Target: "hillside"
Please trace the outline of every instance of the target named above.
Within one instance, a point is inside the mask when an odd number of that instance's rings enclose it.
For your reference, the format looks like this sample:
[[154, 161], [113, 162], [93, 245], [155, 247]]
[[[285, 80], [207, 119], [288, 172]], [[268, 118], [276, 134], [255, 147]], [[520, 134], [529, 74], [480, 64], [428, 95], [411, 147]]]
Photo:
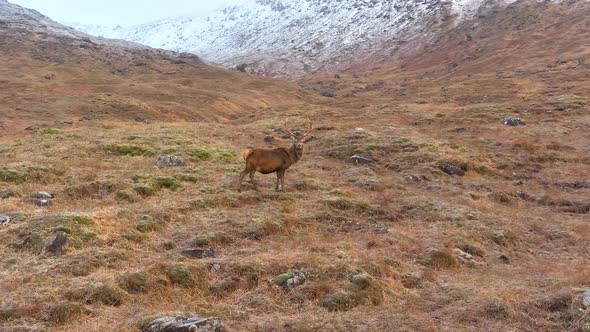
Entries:
[[[42, 28], [31, 11], [17, 24], [4, 18], [0, 1], [0, 59], [5, 66], [0, 67], [0, 159], [0, 331], [140, 331], [160, 315], [204, 317], [230, 331], [589, 331], [590, 255], [586, 247], [590, 236], [590, 89], [588, 5], [582, 1], [559, 3], [526, 1], [478, 10], [478, 25], [465, 19], [410, 55], [374, 57], [337, 73], [308, 75], [295, 84], [207, 66], [195, 55], [180, 54], [86, 36], [64, 34]], [[314, 125], [313, 137], [305, 145], [303, 159], [287, 170], [284, 193], [274, 192], [275, 176], [257, 174], [258, 192], [245, 180], [243, 193], [234, 188], [244, 163], [240, 154], [245, 147], [288, 146], [283, 123], [295, 130], [306, 129], [309, 117]], [[162, 154], [181, 157], [162, 164]]]
[[0, 60], [4, 64], [0, 69], [0, 82], [4, 88], [0, 90], [0, 128], [4, 135], [30, 128], [76, 126], [82, 122], [97, 123], [104, 120], [176, 121], [180, 120], [199, 121], [207, 120], [224, 121], [241, 117], [246, 114], [272, 106], [301, 104], [307, 93], [296, 85], [270, 80], [252, 78], [240, 73], [231, 72], [206, 65], [196, 55], [172, 53], [126, 42], [92, 37], [58, 24], [39, 14], [2, 1], [0, 5]]
[[285, 78], [323, 71], [335, 72], [354, 64], [362, 63], [373, 57], [388, 58], [410, 53], [415, 54], [414, 50], [445, 34], [447, 29], [465, 21], [476, 20], [470, 24], [477, 24], [478, 12], [491, 6], [504, 7], [515, 0], [449, 0], [405, 1], [395, 0], [379, 1], [357, 0], [304, 1], [286, 0], [250, 0], [215, 12], [210, 15], [170, 18], [135, 26], [110, 28], [70, 23], [76, 28], [91, 34], [128, 40], [164, 49], [194, 53], [206, 60], [230, 67], [241, 65], [241, 69], [253, 73]]

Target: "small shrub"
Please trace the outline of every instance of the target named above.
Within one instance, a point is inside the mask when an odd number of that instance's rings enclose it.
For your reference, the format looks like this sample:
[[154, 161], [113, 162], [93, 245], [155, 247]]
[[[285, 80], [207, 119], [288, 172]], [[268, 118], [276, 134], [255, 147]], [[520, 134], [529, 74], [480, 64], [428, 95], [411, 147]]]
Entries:
[[0, 169], [0, 181], [6, 182], [17, 183], [21, 183], [26, 182], [29, 178], [27, 174], [24, 174], [18, 171], [10, 169], [9, 169], [4, 168]]
[[188, 267], [182, 266], [173, 266], [167, 271], [167, 276], [171, 283], [187, 288], [192, 288], [196, 284], [191, 271]]
[[150, 217], [146, 216], [144, 216], [140, 222], [136, 225], [136, 229], [141, 232], [143, 233], [156, 231], [156, 230], [160, 229], [160, 225], [154, 220]]
[[136, 242], [142, 242], [146, 237], [145, 235], [135, 230], [130, 231], [124, 232], [121, 235], [122, 238], [129, 241]]
[[131, 145], [124, 145], [110, 144], [105, 147], [106, 151], [109, 153], [120, 156], [151, 156], [155, 155], [155, 151], [151, 149], [139, 146]]
[[49, 321], [59, 324], [65, 323], [74, 320], [78, 316], [80, 316], [83, 312], [83, 308], [81, 304], [73, 302], [62, 302], [53, 305], [49, 307]]
[[430, 256], [429, 262], [428, 262], [431, 267], [437, 269], [444, 269], [453, 268], [457, 266], [458, 264], [454, 256], [450, 252], [446, 251], [434, 251]]
[[155, 194], [155, 190], [150, 186], [145, 185], [135, 186], [134, 190], [136, 193], [144, 197], [147, 197], [152, 196]]
[[152, 187], [157, 189], [166, 188], [173, 190], [179, 189], [182, 186], [180, 181], [177, 179], [173, 177], [165, 176], [160, 176], [162, 177], [158, 177], [151, 180]]
[[499, 299], [491, 299], [484, 305], [483, 310], [484, 315], [491, 318], [496, 319], [505, 319], [509, 318], [511, 314], [510, 309], [507, 304], [503, 301]]
[[60, 134], [61, 132], [60, 130], [53, 128], [44, 128], [37, 131], [36, 134], [40, 136], [52, 136]]
[[71, 301], [83, 301], [89, 304], [95, 304], [97, 303], [112, 306], [119, 306], [124, 302], [126, 295], [124, 291], [112, 285], [105, 283], [101, 284], [95, 285], [89, 285], [80, 288], [72, 289], [66, 292], [65, 297]]
[[234, 152], [226, 149], [218, 148], [194, 148], [187, 151], [187, 154], [192, 157], [199, 159], [203, 161], [209, 161], [220, 164], [229, 162], [236, 157]]
[[145, 293], [147, 290], [148, 279], [148, 275], [144, 272], [137, 272], [125, 274], [119, 277], [118, 282], [119, 286], [124, 289], [133, 294], [138, 293]]
[[335, 293], [329, 294], [324, 297], [321, 302], [321, 306], [331, 311], [344, 311], [349, 310], [352, 306], [352, 301], [351, 297], [348, 293], [343, 291], [340, 291]]

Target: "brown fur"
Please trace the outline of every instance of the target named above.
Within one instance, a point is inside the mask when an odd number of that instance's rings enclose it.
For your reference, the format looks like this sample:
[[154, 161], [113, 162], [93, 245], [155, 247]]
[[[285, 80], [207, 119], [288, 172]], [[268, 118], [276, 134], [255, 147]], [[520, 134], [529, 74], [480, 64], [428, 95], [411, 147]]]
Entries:
[[242, 152], [242, 156], [246, 163], [244, 170], [241, 172], [238, 184], [238, 191], [241, 191], [241, 185], [245, 176], [249, 174], [250, 180], [256, 191], [258, 189], [254, 180], [254, 174], [257, 172], [264, 174], [277, 173], [276, 191], [279, 191], [279, 182], [284, 192], [284, 177], [286, 170], [301, 159], [303, 155], [303, 142], [306, 137], [312, 130], [311, 120], [310, 127], [306, 133], [297, 135], [289, 131], [285, 124], [287, 130], [294, 142], [290, 148], [281, 148], [267, 149], [261, 148], [251, 149], [247, 149]]

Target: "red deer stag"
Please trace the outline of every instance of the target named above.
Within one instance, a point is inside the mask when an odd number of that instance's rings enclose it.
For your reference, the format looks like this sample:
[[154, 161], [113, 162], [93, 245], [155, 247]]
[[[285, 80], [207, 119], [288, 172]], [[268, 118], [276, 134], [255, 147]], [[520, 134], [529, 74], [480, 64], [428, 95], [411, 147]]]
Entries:
[[309, 130], [302, 134], [299, 132], [296, 134], [290, 131], [285, 121], [285, 128], [294, 142], [290, 148], [283, 148], [265, 149], [261, 148], [249, 149], [244, 150], [242, 155], [246, 163], [245, 168], [241, 173], [238, 184], [238, 192], [240, 192], [242, 182], [245, 176], [249, 174], [251, 182], [255, 190], [258, 190], [254, 178], [255, 173], [259, 172], [263, 174], [277, 173], [276, 191], [279, 191], [279, 182], [281, 183], [282, 191], [285, 191], [284, 184], [284, 178], [286, 170], [301, 159], [303, 154], [303, 142], [312, 130], [312, 124], [310, 120], [309, 125]]

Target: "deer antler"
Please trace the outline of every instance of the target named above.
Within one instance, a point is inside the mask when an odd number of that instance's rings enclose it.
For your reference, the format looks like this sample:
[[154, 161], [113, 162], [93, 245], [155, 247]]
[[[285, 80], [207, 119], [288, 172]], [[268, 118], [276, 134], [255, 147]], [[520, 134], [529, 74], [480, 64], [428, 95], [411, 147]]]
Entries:
[[311, 132], [313, 129], [313, 127], [311, 119], [308, 116], [309, 125], [309, 129], [303, 134], [302, 138], [306, 138]]
[[294, 133], [290, 131], [287, 125], [287, 119], [284, 124], [286, 130], [290, 135], [292, 138], [296, 138], [296, 135]]

